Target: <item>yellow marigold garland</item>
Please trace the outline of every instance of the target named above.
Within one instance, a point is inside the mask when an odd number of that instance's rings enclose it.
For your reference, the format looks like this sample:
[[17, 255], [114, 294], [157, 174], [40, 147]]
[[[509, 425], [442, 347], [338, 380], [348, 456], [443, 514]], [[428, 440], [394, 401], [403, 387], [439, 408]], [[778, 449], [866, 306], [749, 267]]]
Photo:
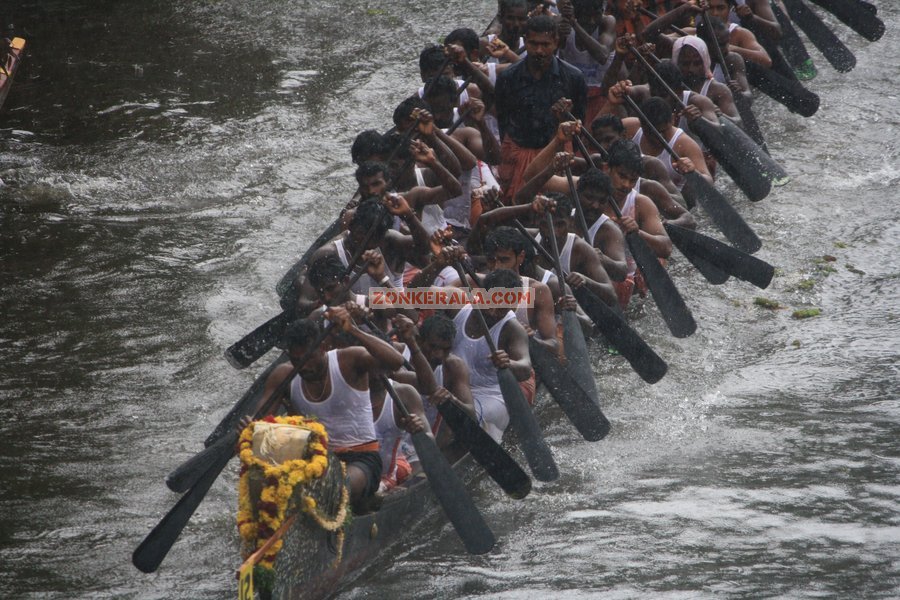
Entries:
[[[267, 539], [273, 535], [284, 521], [295, 486], [322, 477], [327, 468], [327, 434], [322, 424], [300, 416], [266, 417], [264, 421], [299, 426], [312, 431], [307, 447], [311, 458], [304, 460], [290, 460], [276, 466], [255, 456], [252, 450], [254, 423], [250, 424], [241, 434], [238, 445], [238, 452], [241, 462], [239, 485], [239, 502], [237, 522], [243, 545], [242, 553], [245, 558], [263, 545]], [[258, 467], [264, 475], [264, 486], [256, 505], [258, 520], [254, 519], [254, 511], [250, 496], [249, 471], [252, 466]], [[277, 555], [283, 544], [283, 540], [277, 540], [260, 560], [259, 567], [271, 570]], [[303, 512], [309, 512], [320, 526], [333, 525], [309, 508], [309, 502], [316, 503], [310, 498], [304, 498]], [[346, 500], [342, 497], [341, 508], [333, 530], [341, 525], [346, 514]]]

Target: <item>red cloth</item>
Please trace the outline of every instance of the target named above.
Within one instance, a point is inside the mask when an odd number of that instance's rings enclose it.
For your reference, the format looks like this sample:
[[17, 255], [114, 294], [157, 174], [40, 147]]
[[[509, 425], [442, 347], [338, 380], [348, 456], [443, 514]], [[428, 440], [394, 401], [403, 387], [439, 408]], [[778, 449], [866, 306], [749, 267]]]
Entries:
[[519, 382], [520, 387], [529, 405], [533, 406], [536, 392], [536, 378], [535, 373], [532, 369], [531, 376], [527, 379]]
[[590, 127], [594, 120], [608, 101], [607, 94], [599, 87], [588, 87], [586, 114], [584, 124], [590, 132]]
[[537, 155], [541, 149], [525, 148], [518, 145], [507, 136], [503, 140], [501, 147], [501, 161], [498, 167], [498, 182], [501, 187], [501, 201], [506, 205], [512, 205], [514, 196], [524, 184], [523, 175], [529, 164]]
[[617, 296], [620, 308], [624, 311], [627, 307], [629, 303], [635, 287], [635, 277], [632, 275], [628, 275], [624, 281], [612, 281]]

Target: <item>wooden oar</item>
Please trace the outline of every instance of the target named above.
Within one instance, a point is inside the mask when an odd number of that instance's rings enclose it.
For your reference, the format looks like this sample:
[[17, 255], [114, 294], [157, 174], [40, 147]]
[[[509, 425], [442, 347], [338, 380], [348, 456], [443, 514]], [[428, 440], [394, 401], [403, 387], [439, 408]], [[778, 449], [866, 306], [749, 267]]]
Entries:
[[[441, 506], [469, 553], [474, 554], [484, 554], [490, 551], [496, 543], [494, 535], [466, 490], [464, 485], [438, 448], [433, 438], [423, 431], [411, 434], [412, 441], [431, 488]], [[379, 378], [395, 405], [406, 419], [411, 416], [390, 381], [383, 375]]]
[[[561, 393], [559, 398], [554, 396], [583, 437], [589, 441], [598, 441], [607, 435], [611, 427], [610, 423], [599, 407], [599, 396], [583, 332], [574, 311], [562, 310], [561, 317], [563, 328], [563, 345], [567, 357], [566, 366], [562, 369], [542, 369], [543, 373], [551, 376], [562, 371], [569, 374], [575, 386], [564, 384], [556, 387]], [[563, 295], [571, 295], [571, 290], [565, 281], [557, 241], [554, 235], [550, 235], [550, 245]], [[551, 214], [547, 212], [545, 216], [549, 226], [549, 231], [553, 233], [553, 222]], [[543, 348], [535, 342], [532, 346], [537, 346], [537, 352], [532, 351], [532, 357], [537, 353], [540, 363]], [[584, 215], [579, 205], [577, 209], [584, 221]], [[576, 392], [569, 396], [566, 391]], [[551, 356], [556, 366], [559, 363]], [[571, 173], [567, 166], [567, 172], [571, 178]]]
[[[599, 408], [598, 397], [583, 335], [573, 311], [563, 311], [564, 336], [563, 343], [566, 349], [568, 360], [565, 366], [561, 364], [556, 356], [533, 338], [529, 338], [529, 351], [536, 374], [545, 385], [553, 398], [560, 406], [585, 440], [590, 441], [599, 441], [609, 432], [610, 424]], [[476, 280], [475, 275], [467, 265], [463, 264], [470, 277]], [[580, 346], [584, 351], [579, 353], [577, 336], [581, 336]]]
[[789, 16], [806, 34], [809, 39], [822, 53], [831, 65], [839, 72], [848, 72], [856, 66], [856, 57], [818, 16], [801, 0], [784, 0]]
[[[578, 303], [606, 340], [616, 348], [622, 357], [626, 359], [635, 371], [646, 383], [655, 384], [667, 373], [668, 365], [627, 323], [620, 312], [610, 307], [584, 285], [572, 291]], [[553, 265], [554, 259], [542, 246], [535, 241], [519, 220], [515, 219], [511, 222], [539, 252]], [[564, 278], [566, 273], [559, 274]]]
[[[721, 127], [710, 122], [701, 117], [690, 122], [689, 127], [702, 141], [710, 152], [749, 199], [756, 201], [766, 198], [771, 189], [771, 181], [760, 171], [755, 163], [747, 160], [746, 149], [741, 148], [742, 152], [738, 154], [733, 146], [726, 142]], [[672, 97], [680, 108], [684, 110], [686, 106], [680, 95], [673, 90], [668, 85], [643, 56], [632, 46], [629, 51], [642, 63], [649, 74], [655, 78]], [[754, 144], [748, 137], [747, 141], [753, 146], [760, 155], [766, 155], [764, 151]], [[625, 98], [630, 100], [626, 93]]]
[[[685, 197], [691, 197], [706, 210], [720, 231], [737, 247], [747, 252], [753, 253], [763, 245], [757, 235], [717, 189], [698, 173], [692, 172], [684, 175], [685, 183], [682, 192]], [[674, 160], [678, 160], [679, 156], [660, 133], [660, 132], [650, 125], [640, 109], [632, 99], [626, 95], [625, 100], [629, 105], [631, 109], [641, 116], [643, 121], [647, 123], [651, 133], [663, 147], [667, 149]]]
[[[767, 153], [769, 152], [765, 142], [764, 137], [750, 103], [746, 96], [742, 93], [731, 94], [744, 127], [752, 139]], [[717, 38], [714, 34], [709, 17], [708, 12], [704, 11], [702, 14], [707, 30], [711, 33], [710, 37], [715, 56], [718, 61], [725, 76], [729, 82], [734, 81], [733, 73], [729, 68]]]
[[877, 17], [875, 12], [873, 12], [874, 6], [866, 2], [861, 3], [850, 0], [811, 0], [831, 13], [841, 21], [869, 41], [877, 41], [885, 34], [885, 23]]
[[[687, 337], [695, 332], [697, 325], [690, 311], [677, 288], [665, 269], [659, 262], [657, 255], [636, 230], [625, 234], [625, 239], [631, 254], [644, 277], [655, 301], [671, 333], [676, 337]], [[571, 177], [569, 179], [570, 193], [575, 201], [576, 207], [580, 207], [580, 200]], [[609, 203], [619, 220], [623, 216], [616, 200], [610, 199]], [[579, 144], [584, 148], [582, 141], [575, 136]], [[583, 231], [588, 232], [586, 226]]]
[[[524, 396], [518, 381], [507, 368], [498, 368], [497, 373], [499, 385], [510, 420], [510, 424], [519, 437], [519, 441], [533, 475], [540, 481], [553, 481], [559, 477], [558, 470], [549, 447], [545, 440], [532, 410]], [[495, 353], [497, 349], [491, 337], [490, 330], [479, 307], [473, 305], [472, 313], [478, 321], [491, 354]], [[464, 286], [466, 281], [465, 271], [458, 261], [454, 266]]]
[[306, 266], [309, 259], [317, 250], [340, 234], [342, 230], [342, 215], [339, 215], [322, 233], [310, 246], [302, 256], [289, 270], [276, 285], [276, 292], [281, 299], [287, 296], [293, 287], [297, 278]]
[[767, 288], [774, 274], [774, 267], [768, 263], [710, 237], [689, 229], [665, 222], [664, 226], [670, 238], [690, 261], [692, 256], [701, 258], [723, 272], [748, 282], [762, 289]]
[[765, 68], [751, 61], [747, 61], [746, 66], [748, 82], [763, 93], [785, 106], [791, 111], [806, 117], [812, 117], [817, 111], [820, 104], [820, 99], [818, 95], [810, 91], [797, 81], [788, 79], [773, 70]]

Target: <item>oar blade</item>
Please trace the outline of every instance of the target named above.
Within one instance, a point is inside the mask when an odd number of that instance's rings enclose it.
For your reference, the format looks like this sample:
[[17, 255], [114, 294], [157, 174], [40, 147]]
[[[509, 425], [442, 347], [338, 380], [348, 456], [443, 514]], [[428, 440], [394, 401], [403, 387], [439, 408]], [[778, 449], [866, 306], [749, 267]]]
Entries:
[[438, 409], [444, 420], [453, 431], [455, 439], [462, 444], [506, 494], [515, 499], [521, 499], [527, 496], [532, 487], [531, 479], [522, 467], [474, 420], [455, 404], [448, 401], [439, 405]]
[[697, 326], [690, 310], [686, 305], [680, 293], [653, 251], [640, 236], [636, 231], [626, 235], [626, 239], [629, 249], [646, 281], [652, 295], [671, 333], [678, 338], [688, 337], [696, 331]]
[[558, 469], [549, 446], [544, 439], [542, 431], [532, 410], [528, 404], [517, 380], [508, 369], [498, 369], [497, 373], [501, 392], [510, 418], [510, 424], [518, 436], [519, 442], [534, 477], [539, 480], [547, 482], [556, 480], [559, 476]]
[[671, 239], [689, 252], [703, 257], [718, 268], [735, 277], [748, 282], [762, 289], [768, 287], [774, 275], [774, 268], [771, 264], [698, 232], [668, 224], [666, 227]]
[[783, 105], [791, 111], [808, 118], [812, 116], [818, 111], [820, 104], [820, 99], [818, 95], [805, 88], [800, 82], [788, 79], [773, 70], [765, 68], [748, 60], [746, 66], [748, 82], [765, 94]]
[[736, 148], [732, 147], [726, 139], [721, 127], [713, 124], [703, 118], [696, 118], [690, 124], [690, 128], [703, 142], [722, 167], [748, 198], [755, 201], [765, 198], [771, 190], [771, 182], [759, 170], [756, 165], [745, 161]]
[[801, 0], [783, 0], [790, 17], [806, 34], [809, 39], [819, 50], [836, 70], [840, 72], [848, 72], [856, 66], [856, 57], [823, 21]]
[[872, 41], [878, 41], [884, 34], [886, 29], [883, 21], [876, 16], [877, 8], [868, 2], [849, 2], [845, 0], [811, 0], [821, 7], [830, 12], [841, 21], [867, 40]]
[[187, 492], [154, 528], [134, 551], [132, 557], [132, 562], [136, 568], [145, 573], [155, 572], [173, 545], [221, 471], [229, 461], [233, 453], [229, 453], [220, 457], [199, 480], [194, 487]]
[[700, 175], [694, 172], [686, 175], [686, 181], [681, 193], [691, 197], [704, 208], [720, 231], [737, 247], [749, 253], [757, 252], [762, 246], [762, 242], [756, 234], [719, 191]]
[[284, 311], [258, 327], [227, 349], [224, 354], [226, 359], [234, 368], [241, 369], [248, 367], [274, 347], [278, 342], [290, 320], [288, 311]]
[[540, 380], [547, 388], [551, 396], [559, 405], [568, 418], [586, 441], [598, 441], [608, 434], [610, 427], [609, 422], [600, 410], [598, 406], [570, 376], [568, 366], [561, 365], [554, 354], [532, 339], [530, 343], [530, 354], [533, 367]]
[[664, 226], [669, 236], [673, 243], [688, 260], [701, 274], [708, 282], [714, 285], [722, 285], [730, 279], [730, 275], [711, 263], [702, 256], [692, 251], [692, 249], [685, 244], [683, 239], [673, 232], [673, 228], [668, 222]]
[[624, 320], [621, 315], [608, 306], [584, 286], [572, 290], [576, 300], [604, 337], [617, 349], [621, 356], [625, 358], [638, 375], [647, 383], [654, 384], [664, 377], [668, 368], [667, 364]]
[[563, 311], [561, 317], [563, 328], [563, 342], [567, 359], [566, 366], [566, 371], [584, 393], [592, 405], [596, 406], [596, 414], [591, 406], [587, 407], [596, 436], [601, 439], [607, 435], [611, 428], [611, 424], [600, 408], [600, 399], [590, 357], [582, 328], [574, 311]]
[[734, 149], [734, 155], [746, 163], [755, 165], [759, 172], [775, 186], [782, 186], [790, 181], [790, 177], [782, 166], [760, 147], [747, 133], [726, 117], [720, 117], [720, 122], [723, 134], [727, 144]]
[[447, 516], [469, 553], [478, 555], [490, 552], [496, 543], [494, 535], [466, 490], [462, 482], [435, 444], [434, 440], [422, 432], [411, 435], [413, 444], [426, 474], [430, 486]]

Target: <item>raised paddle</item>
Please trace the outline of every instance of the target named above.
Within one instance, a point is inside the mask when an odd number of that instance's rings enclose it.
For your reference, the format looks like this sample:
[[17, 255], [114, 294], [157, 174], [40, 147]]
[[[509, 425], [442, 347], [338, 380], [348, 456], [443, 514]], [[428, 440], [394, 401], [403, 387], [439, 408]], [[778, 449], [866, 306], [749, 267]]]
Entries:
[[[576, 317], [572, 311], [563, 311], [564, 338], [563, 343], [568, 355], [566, 364], [562, 366], [557, 356], [533, 338], [529, 337], [529, 352], [536, 374], [585, 440], [590, 441], [599, 441], [609, 432], [610, 424], [600, 409], [596, 399], [598, 395], [596, 390], [585, 341]], [[476, 280], [474, 273], [467, 265], [463, 264], [470, 277]], [[584, 351], [579, 352], [576, 336], [581, 336], [580, 346]]]
[[[484, 554], [490, 551], [496, 543], [494, 535], [466, 490], [462, 482], [437, 446], [433, 438], [422, 430], [411, 434], [412, 441], [430, 486], [442, 508], [462, 541], [467, 551], [472, 554]], [[399, 397], [391, 382], [382, 374], [379, 378], [396, 406], [405, 418], [410, 418], [410, 413]]]
[[[656, 254], [647, 244], [637, 231], [625, 233], [625, 239], [631, 254], [644, 277], [655, 301], [671, 333], [676, 337], [687, 337], [695, 332], [697, 325], [688, 307], [664, 267], [660, 264]], [[571, 176], [569, 179], [570, 193], [575, 201], [576, 207], [580, 207], [580, 201]], [[611, 198], [609, 204], [620, 221], [623, 215], [617, 203]], [[579, 138], [575, 137], [583, 152], [587, 150]], [[584, 232], [588, 230], [585, 225]]]
[[[625, 321], [620, 312], [610, 307], [585, 286], [581, 286], [572, 292], [578, 303], [606, 340], [616, 348], [622, 357], [626, 359], [638, 375], [646, 382], [652, 384], [656, 383], [667, 373], [668, 365]], [[516, 219], [512, 223], [540, 253], [553, 265], [554, 259], [541, 245], [536, 242], [520, 221]], [[561, 273], [563, 278], [567, 273]]]
[[768, 263], [710, 237], [689, 229], [665, 222], [664, 226], [670, 238], [690, 261], [692, 256], [701, 258], [723, 272], [748, 282], [762, 289], [767, 288], [774, 274], [774, 267]]
[[[559, 473], [551, 452], [545, 440], [532, 410], [528, 404], [516, 378], [507, 368], [497, 368], [497, 374], [499, 385], [510, 420], [510, 424], [519, 437], [519, 441], [533, 475], [540, 481], [552, 481], [558, 478]], [[472, 312], [479, 324], [491, 354], [496, 353], [497, 349], [480, 308], [473, 305]], [[465, 271], [458, 261], [455, 266], [461, 282], [466, 283]]]
[[851, 0], [811, 0], [816, 4], [828, 11], [864, 38], [870, 41], [877, 41], [885, 34], [885, 23], [877, 17], [873, 10], [874, 6], [866, 2], [858, 2]]
[[790, 17], [806, 34], [809, 39], [819, 50], [836, 70], [840, 72], [848, 72], [856, 66], [856, 57], [823, 21], [807, 6], [803, 0], [784, 0], [784, 4]]
[[[552, 368], [559, 365], [556, 357], [550, 356], [543, 346], [532, 339], [532, 357], [538, 357], [534, 364], [544, 364], [547, 357], [554, 361], [548, 365], [550, 369], [541, 369], [542, 379], [550, 390], [553, 375], [568, 373], [575, 384], [574, 388], [562, 381], [556, 385], [559, 395], [554, 397], [585, 439], [589, 441], [598, 441], [607, 435], [611, 427], [610, 423], [599, 407], [599, 396], [583, 332], [573, 310], [562, 310], [561, 315], [563, 330], [563, 345], [567, 359], [564, 369]], [[563, 273], [557, 240], [554, 235], [549, 235], [549, 239], [555, 266], [558, 274]], [[563, 295], [571, 295], [571, 291], [565, 280], [565, 276], [561, 275], [559, 281]], [[548, 211], [545, 216], [549, 226], [549, 231], [553, 232], [553, 223], [551, 215]]]
[[820, 105], [820, 99], [818, 95], [810, 91], [797, 81], [785, 78], [780, 74], [773, 70], [765, 68], [751, 61], [746, 61], [746, 67], [748, 82], [766, 95], [780, 103], [790, 110], [804, 117], [811, 117], [817, 112]]
[[[694, 172], [684, 174], [685, 182], [682, 192], [685, 197], [691, 197], [706, 210], [720, 231], [737, 247], [747, 252], [753, 253], [762, 247], [761, 241], [750, 227], [717, 189], [698, 173]], [[660, 144], [668, 150], [674, 160], [678, 160], [679, 156], [658, 131], [647, 123], [651, 133]], [[631, 108], [647, 122], [639, 108], [631, 98], [625, 95], [625, 99]]]
[[[746, 155], [746, 149], [742, 147], [743, 152], [738, 154], [735, 148], [726, 142], [721, 126], [712, 123], [701, 116], [690, 122], [689, 127], [701, 140], [710, 152], [748, 198], [755, 201], [765, 198], [771, 190], [771, 181], [760, 171], [754, 161], [750, 161]], [[643, 64], [648, 73], [656, 79], [671, 96], [683, 111], [687, 106], [681, 96], [672, 89], [641, 54], [632, 46], [629, 51]], [[765, 155], [764, 151], [754, 144], [748, 136], [747, 140], [759, 154]], [[624, 98], [630, 99], [625, 93]]]
[[[732, 96], [743, 125], [751, 139], [755, 142], [767, 153], [769, 152], [765, 142], [764, 136], [748, 99], [741, 91]], [[717, 38], [714, 34], [709, 36], [712, 41], [712, 47], [715, 52], [715, 56], [721, 66], [721, 68], [729, 83], [734, 82], [733, 73], [729, 68]], [[702, 15], [705, 24], [709, 32], [713, 32], [708, 13], [704, 11]]]

